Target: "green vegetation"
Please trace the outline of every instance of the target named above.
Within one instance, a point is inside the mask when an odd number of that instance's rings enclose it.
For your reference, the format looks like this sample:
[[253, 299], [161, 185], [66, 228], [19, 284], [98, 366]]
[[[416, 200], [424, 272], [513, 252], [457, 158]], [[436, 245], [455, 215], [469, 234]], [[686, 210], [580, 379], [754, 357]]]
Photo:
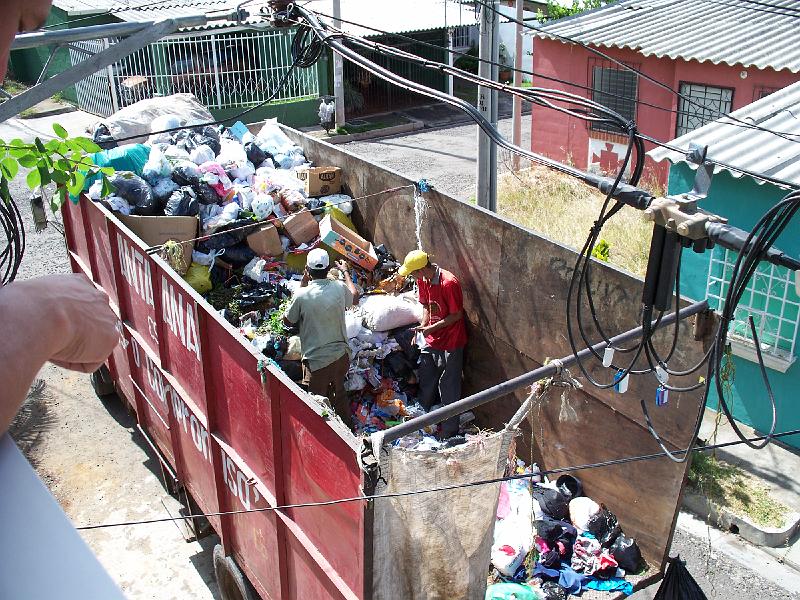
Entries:
[[26, 90], [27, 86], [19, 82], [13, 80], [7, 79], [2, 85], [2, 89], [12, 95], [16, 95]]
[[[535, 166], [530, 169], [502, 176], [498, 183], [498, 212], [523, 226], [577, 249], [582, 247], [603, 203], [604, 195], [574, 179], [540, 166]], [[645, 274], [649, 250], [651, 227], [643, 220], [640, 211], [625, 207], [606, 224], [602, 231], [603, 240], [608, 248], [615, 250], [607, 256], [610, 263], [640, 276]]]
[[601, 7], [616, 1], [614, 0], [572, 0], [572, 6], [563, 6], [552, 0], [547, 1], [546, 13], [541, 10], [537, 11], [537, 19], [541, 22], [553, 20], [580, 13], [584, 11]]
[[455, 59], [454, 64], [455, 67], [474, 74], [478, 73], [479, 62], [478, 57], [478, 48], [473, 45], [465, 54]]
[[706, 453], [694, 453], [688, 477], [689, 486], [702, 494], [715, 504], [726, 509], [739, 516], [748, 518], [758, 525], [770, 527], [782, 527], [785, 523], [785, 516], [790, 511], [788, 507], [772, 498], [767, 487], [753, 479], [737, 466], [726, 463]]
[[591, 253], [593, 257], [605, 262], [608, 262], [610, 257], [610, 246], [608, 242], [604, 239], [600, 239], [593, 249]]

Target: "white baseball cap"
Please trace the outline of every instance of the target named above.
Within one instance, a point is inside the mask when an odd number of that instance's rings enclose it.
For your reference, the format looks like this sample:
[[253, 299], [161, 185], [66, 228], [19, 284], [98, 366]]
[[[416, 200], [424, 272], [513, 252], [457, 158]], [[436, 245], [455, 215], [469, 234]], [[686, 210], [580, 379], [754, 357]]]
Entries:
[[322, 249], [318, 248], [310, 251], [307, 256], [307, 268], [314, 270], [322, 270], [329, 267], [330, 261], [328, 253]]

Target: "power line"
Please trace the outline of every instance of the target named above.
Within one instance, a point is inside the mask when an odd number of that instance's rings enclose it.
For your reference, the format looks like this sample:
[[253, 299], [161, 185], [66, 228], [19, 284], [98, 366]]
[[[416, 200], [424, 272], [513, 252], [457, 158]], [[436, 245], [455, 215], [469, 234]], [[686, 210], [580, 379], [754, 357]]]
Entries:
[[[83, 531], [128, 526], [160, 523], [218, 516], [229, 516], [242, 514], [304, 508], [331, 506], [339, 504], [397, 498], [430, 493], [439, 493], [453, 490], [527, 479], [542, 475], [554, 475], [655, 459], [667, 456], [664, 451], [650, 454], [633, 456], [586, 464], [570, 466], [541, 471], [535, 474], [520, 474], [436, 487], [408, 491], [358, 496], [325, 501], [291, 504], [270, 507], [185, 515], [111, 523], [77, 526], [76, 530]], [[746, 443], [763, 441], [771, 436], [758, 436], [741, 440], [693, 447], [690, 452], [702, 452], [734, 446]], [[800, 428], [771, 435], [773, 439], [800, 434]], [[687, 450], [679, 450], [673, 454], [685, 454]]]

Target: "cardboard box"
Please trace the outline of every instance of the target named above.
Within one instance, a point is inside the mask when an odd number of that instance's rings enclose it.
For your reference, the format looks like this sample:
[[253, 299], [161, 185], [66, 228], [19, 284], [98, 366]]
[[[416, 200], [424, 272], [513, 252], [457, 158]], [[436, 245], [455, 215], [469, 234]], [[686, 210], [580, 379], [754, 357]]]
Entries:
[[327, 214], [319, 224], [322, 241], [334, 250], [356, 264], [370, 271], [374, 269], [379, 261], [372, 244], [338, 221]]
[[320, 232], [319, 225], [310, 212], [305, 210], [288, 216], [282, 223], [287, 235], [295, 245], [299, 245], [311, 241], [317, 237]]
[[[197, 235], [199, 221], [197, 217], [189, 216], [133, 216], [118, 215], [120, 221], [149, 246], [157, 246], [171, 240], [180, 242], [195, 239]], [[192, 253], [195, 242], [183, 244], [183, 262], [185, 266], [179, 274], [184, 275], [192, 263]]]
[[299, 169], [296, 171], [297, 177], [305, 183], [304, 190], [307, 196], [312, 197], [322, 196], [340, 193], [341, 189], [341, 169], [338, 167], [309, 167], [304, 169]]
[[273, 257], [283, 255], [283, 249], [277, 229], [272, 223], [265, 223], [255, 232], [247, 236], [246, 240], [249, 247], [260, 256], [268, 256]]

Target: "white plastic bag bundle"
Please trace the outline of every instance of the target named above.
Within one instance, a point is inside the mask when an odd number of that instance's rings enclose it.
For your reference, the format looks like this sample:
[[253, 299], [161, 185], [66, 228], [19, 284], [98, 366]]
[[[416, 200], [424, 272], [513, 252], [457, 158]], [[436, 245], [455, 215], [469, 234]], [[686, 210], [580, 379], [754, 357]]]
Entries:
[[306, 164], [306, 159], [301, 148], [294, 146], [285, 153], [274, 154], [274, 160], [277, 162], [281, 169], [288, 170]]
[[169, 144], [171, 140], [171, 133], [167, 131], [181, 126], [181, 120], [178, 115], [170, 114], [167, 114], [156, 117], [152, 122], [150, 128], [151, 135], [148, 139], [148, 144]]
[[142, 177], [152, 185], [159, 181], [170, 177], [172, 172], [172, 165], [158, 146], [152, 146], [148, 159], [143, 168]]
[[299, 336], [291, 336], [288, 340], [288, 345], [287, 350], [284, 356], [284, 360], [301, 360], [302, 356], [302, 348], [301, 341]]
[[243, 146], [238, 141], [225, 138], [221, 138], [221, 149], [216, 161], [223, 166], [234, 164], [237, 165], [241, 165], [248, 162], [247, 156]]
[[351, 214], [353, 209], [351, 196], [344, 194], [334, 194], [321, 197], [319, 199], [325, 203], [330, 203], [347, 215]]
[[264, 268], [266, 265], [266, 260], [257, 257], [253, 257], [243, 269], [243, 275], [258, 283], [262, 282], [264, 279]]
[[364, 325], [374, 331], [385, 331], [421, 322], [423, 314], [422, 305], [415, 299], [405, 296], [373, 295], [365, 298], [360, 302], [364, 315]]
[[205, 229], [215, 229], [228, 224], [236, 220], [240, 211], [239, 205], [235, 202], [231, 202], [223, 207], [220, 213], [209, 218], [203, 225]]
[[[143, 143], [147, 141], [152, 131], [160, 131], [154, 125], [174, 124], [179, 127], [189, 122], [206, 123], [214, 120], [208, 109], [191, 94], [176, 94], [166, 97], [159, 97], [142, 100], [122, 109], [101, 121], [107, 128], [116, 141], [125, 138], [128, 143]], [[173, 118], [177, 116], [181, 120], [176, 124]], [[161, 121], [155, 122], [160, 117], [168, 117]], [[172, 127], [163, 127], [167, 129]]]
[[278, 125], [277, 118], [266, 120], [256, 137], [259, 147], [273, 155], [286, 153], [294, 146], [293, 142], [288, 138]]
[[191, 158], [189, 153], [185, 149], [172, 145], [168, 145], [164, 151], [164, 155], [169, 159], [176, 161], [184, 161], [191, 162]]
[[363, 326], [362, 321], [363, 317], [361, 312], [356, 310], [345, 312], [345, 318], [347, 337], [349, 339], [357, 337], [369, 332]]
[[503, 518], [498, 517], [495, 524], [494, 535], [494, 540], [491, 551], [491, 561], [495, 568], [502, 574], [510, 577], [514, 575], [525, 559], [533, 544], [534, 539], [532, 521], [533, 500], [526, 481], [501, 482], [501, 505], [504, 495], [508, 500], [508, 511]]
[[92, 200], [97, 201], [102, 197], [102, 180], [98, 179], [92, 183], [87, 193], [88, 197]]
[[198, 165], [215, 160], [215, 156], [213, 150], [208, 145], [202, 144], [193, 149], [190, 155], [190, 160]]
[[272, 214], [274, 207], [274, 200], [269, 194], [257, 194], [251, 203], [251, 210], [256, 216], [258, 220], [263, 221]]

